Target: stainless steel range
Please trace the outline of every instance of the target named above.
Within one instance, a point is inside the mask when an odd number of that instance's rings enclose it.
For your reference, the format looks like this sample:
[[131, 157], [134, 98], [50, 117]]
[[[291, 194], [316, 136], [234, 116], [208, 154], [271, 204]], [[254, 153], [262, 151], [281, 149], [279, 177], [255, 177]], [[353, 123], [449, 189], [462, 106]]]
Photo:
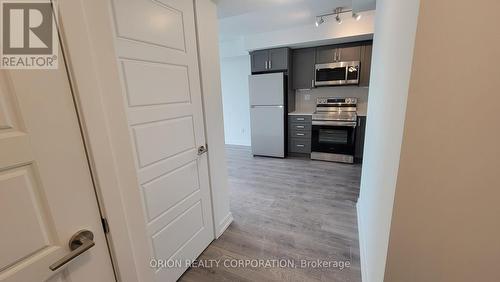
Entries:
[[316, 110], [312, 117], [312, 122], [311, 159], [349, 163], [354, 163], [355, 137], [357, 122], [357, 98], [318, 98]]

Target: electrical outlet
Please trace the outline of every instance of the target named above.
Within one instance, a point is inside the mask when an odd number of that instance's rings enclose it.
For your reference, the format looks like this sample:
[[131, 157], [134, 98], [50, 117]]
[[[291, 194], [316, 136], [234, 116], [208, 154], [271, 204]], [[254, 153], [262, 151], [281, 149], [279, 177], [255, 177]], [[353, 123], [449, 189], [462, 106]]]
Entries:
[[311, 95], [309, 94], [305, 94], [304, 96], [304, 100], [307, 101], [309, 101], [311, 97]]

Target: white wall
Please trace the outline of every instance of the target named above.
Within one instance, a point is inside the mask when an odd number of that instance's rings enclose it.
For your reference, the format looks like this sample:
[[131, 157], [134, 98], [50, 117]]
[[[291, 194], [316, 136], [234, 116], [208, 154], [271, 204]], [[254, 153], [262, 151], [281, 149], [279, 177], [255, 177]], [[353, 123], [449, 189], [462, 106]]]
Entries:
[[[421, 0], [404, 131], [391, 227], [388, 253], [384, 280], [388, 282], [418, 282], [422, 281], [463, 282], [477, 281], [486, 282], [500, 282], [500, 137], [499, 92], [500, 32], [499, 1], [487, 0], [475, 0], [474, 5], [481, 8], [481, 13], [466, 20], [462, 17], [470, 11], [470, 3], [465, 1], [445, 0]], [[429, 68], [429, 62], [446, 68]], [[464, 60], [462, 54], [469, 54]]]
[[219, 60], [218, 31], [216, 12], [216, 5], [210, 0], [195, 0], [195, 6], [198, 47], [203, 103], [206, 131], [205, 133], [208, 146], [208, 154], [209, 170], [211, 193], [213, 205], [214, 229], [216, 237], [219, 237], [232, 221], [233, 218], [229, 209], [229, 196], [228, 179], [226, 161], [224, 143], [224, 129], [223, 118]]
[[249, 94], [248, 79], [248, 75], [250, 75], [250, 57], [246, 55], [221, 59], [221, 75], [224, 118], [224, 131], [226, 144], [242, 145], [251, 146], [250, 129]]
[[397, 176], [409, 85], [419, 5], [419, 0], [378, 0], [375, 27], [374, 44], [368, 106], [368, 113], [360, 196], [358, 204], [358, 223], [360, 235], [360, 246], [363, 281], [370, 282], [378, 282], [383, 281], [387, 253], [392, 210]]

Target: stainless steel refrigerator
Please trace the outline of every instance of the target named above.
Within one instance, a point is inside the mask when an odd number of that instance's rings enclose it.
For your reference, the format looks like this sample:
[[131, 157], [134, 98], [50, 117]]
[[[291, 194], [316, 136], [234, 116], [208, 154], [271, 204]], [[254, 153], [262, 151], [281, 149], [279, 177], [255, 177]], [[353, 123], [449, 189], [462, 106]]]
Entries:
[[249, 82], [250, 110], [251, 132], [251, 142], [253, 155], [277, 157], [285, 158], [285, 96], [286, 86], [284, 73], [272, 73], [268, 74], [249, 75]]

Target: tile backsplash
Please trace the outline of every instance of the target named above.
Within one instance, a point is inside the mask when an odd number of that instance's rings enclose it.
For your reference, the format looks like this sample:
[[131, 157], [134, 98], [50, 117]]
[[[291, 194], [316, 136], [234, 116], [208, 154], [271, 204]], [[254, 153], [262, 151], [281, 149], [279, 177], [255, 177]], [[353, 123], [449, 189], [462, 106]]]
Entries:
[[358, 115], [366, 115], [367, 111], [368, 95], [368, 87], [346, 86], [340, 86], [338, 87], [319, 87], [314, 89], [308, 90], [296, 90], [296, 111], [305, 112], [314, 112], [316, 107], [316, 99], [320, 97], [354, 97], [358, 98]]

